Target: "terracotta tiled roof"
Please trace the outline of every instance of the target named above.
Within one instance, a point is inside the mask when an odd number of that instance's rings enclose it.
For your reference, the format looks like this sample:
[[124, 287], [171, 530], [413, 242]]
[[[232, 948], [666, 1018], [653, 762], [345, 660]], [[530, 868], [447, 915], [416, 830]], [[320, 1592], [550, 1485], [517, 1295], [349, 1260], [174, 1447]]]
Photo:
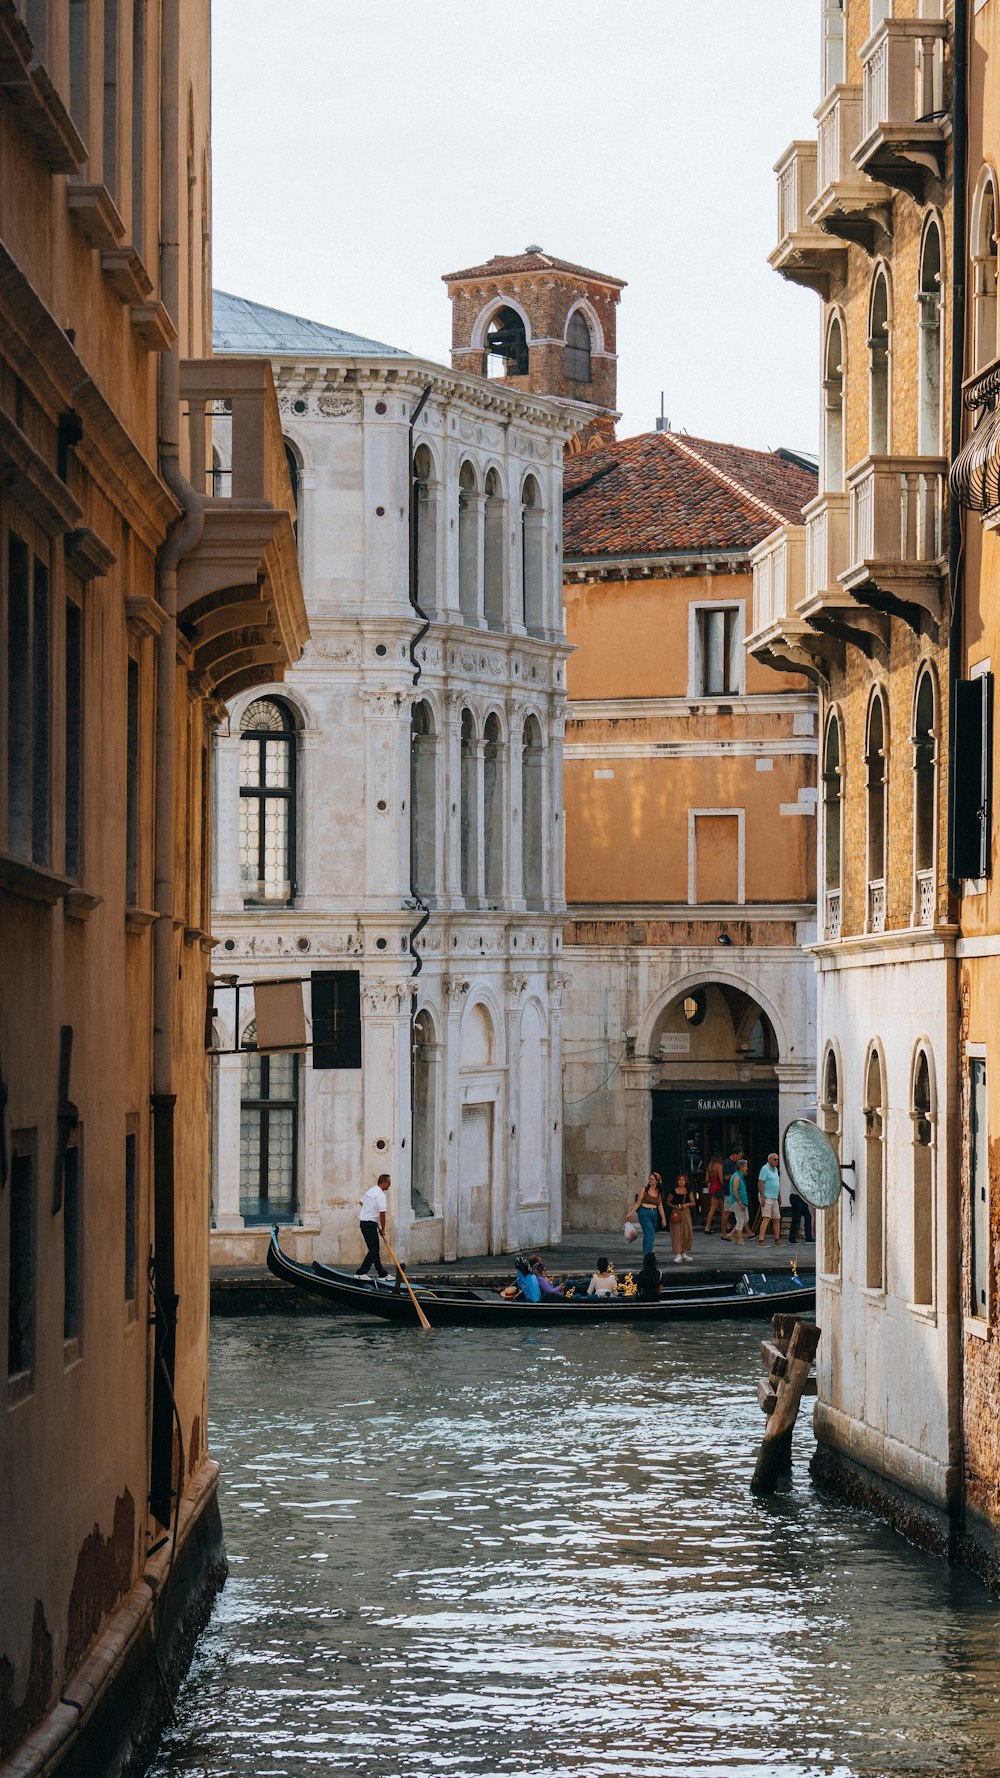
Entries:
[[590, 279], [621, 289], [626, 287], [625, 281], [563, 260], [538, 250], [511, 256], [496, 255], [486, 263], [449, 274], [444, 274], [442, 282], [451, 282], [537, 271], [555, 270]]
[[651, 432], [567, 459], [565, 466], [564, 509], [564, 559], [568, 561], [595, 556], [628, 556], [747, 551], [782, 523], [801, 523], [803, 506], [817, 495], [817, 475], [800, 461], [778, 451], [759, 451], [667, 432]]

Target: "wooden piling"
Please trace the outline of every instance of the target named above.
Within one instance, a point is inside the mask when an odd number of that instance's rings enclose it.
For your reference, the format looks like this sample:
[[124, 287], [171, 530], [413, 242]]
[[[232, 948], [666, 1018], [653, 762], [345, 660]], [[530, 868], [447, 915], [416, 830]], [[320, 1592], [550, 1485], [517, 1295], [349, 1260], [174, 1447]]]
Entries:
[[792, 1434], [802, 1394], [809, 1392], [810, 1372], [820, 1338], [820, 1327], [777, 1314], [772, 1321], [772, 1340], [761, 1342], [761, 1355], [769, 1376], [759, 1385], [759, 1402], [768, 1419], [750, 1487], [753, 1495], [770, 1495], [779, 1478], [790, 1470]]

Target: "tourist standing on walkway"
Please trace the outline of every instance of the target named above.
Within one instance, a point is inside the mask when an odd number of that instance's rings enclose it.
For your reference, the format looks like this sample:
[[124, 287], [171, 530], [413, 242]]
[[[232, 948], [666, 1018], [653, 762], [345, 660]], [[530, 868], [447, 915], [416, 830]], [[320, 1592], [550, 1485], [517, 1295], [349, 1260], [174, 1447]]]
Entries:
[[738, 1165], [731, 1176], [730, 1184], [735, 1220], [734, 1244], [741, 1245], [745, 1244], [745, 1234], [749, 1219], [749, 1209], [746, 1179], [746, 1160], [741, 1155]]
[[772, 1232], [775, 1246], [780, 1244], [780, 1179], [778, 1171], [778, 1154], [772, 1151], [761, 1170], [758, 1181], [758, 1189], [761, 1217], [758, 1244], [764, 1244], [769, 1227]]
[[792, 1191], [790, 1195], [790, 1209], [789, 1244], [797, 1244], [800, 1219], [803, 1224], [804, 1238], [811, 1242], [814, 1238], [811, 1208], [807, 1201], [796, 1192]]
[[693, 1243], [692, 1212], [695, 1202], [695, 1196], [687, 1174], [679, 1174], [673, 1191], [669, 1194], [670, 1230], [675, 1265], [684, 1262], [693, 1263], [692, 1247]]
[[357, 1269], [356, 1276], [364, 1276], [373, 1265], [379, 1278], [387, 1276], [387, 1270], [382, 1263], [379, 1242], [380, 1233], [384, 1233], [387, 1207], [386, 1192], [391, 1183], [390, 1176], [386, 1173], [379, 1175], [377, 1183], [367, 1191], [360, 1204], [360, 1227], [367, 1249], [366, 1258]]
[[654, 1172], [649, 1175], [647, 1183], [628, 1213], [627, 1221], [636, 1215], [643, 1234], [642, 1251], [644, 1255], [653, 1252], [657, 1229], [667, 1227], [661, 1176]]
[[706, 1185], [708, 1196], [708, 1207], [705, 1225], [705, 1233], [710, 1233], [715, 1215], [719, 1212], [720, 1226], [725, 1222], [725, 1208], [724, 1204], [725, 1188], [721, 1153], [714, 1153], [711, 1158], [706, 1169]]
[[732, 1238], [729, 1225], [735, 1214], [735, 1210], [732, 1186], [732, 1174], [740, 1168], [740, 1146], [734, 1146], [723, 1166], [724, 1195], [722, 1202], [722, 1238], [726, 1240]]

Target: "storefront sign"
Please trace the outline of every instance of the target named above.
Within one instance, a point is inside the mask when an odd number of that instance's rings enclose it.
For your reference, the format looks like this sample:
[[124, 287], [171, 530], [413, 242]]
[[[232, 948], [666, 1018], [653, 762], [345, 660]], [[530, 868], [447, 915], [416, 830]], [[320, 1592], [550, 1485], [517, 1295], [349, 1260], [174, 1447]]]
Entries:
[[687, 1096], [684, 1100], [684, 1114], [689, 1117], [706, 1116], [728, 1116], [761, 1115], [777, 1112], [778, 1106], [777, 1095], [772, 1093], [729, 1093], [722, 1092]]

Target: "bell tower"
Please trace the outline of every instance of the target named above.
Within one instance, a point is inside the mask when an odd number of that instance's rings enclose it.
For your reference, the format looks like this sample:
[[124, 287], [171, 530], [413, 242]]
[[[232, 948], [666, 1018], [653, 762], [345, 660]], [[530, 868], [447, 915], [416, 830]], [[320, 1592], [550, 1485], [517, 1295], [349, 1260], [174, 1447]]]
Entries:
[[550, 256], [537, 246], [530, 246], [520, 255], [494, 257], [484, 264], [444, 276], [452, 306], [452, 366], [502, 381], [507, 388], [553, 397], [580, 409], [580, 430], [568, 448], [573, 452], [612, 442], [617, 418], [616, 309], [626, 282]]

